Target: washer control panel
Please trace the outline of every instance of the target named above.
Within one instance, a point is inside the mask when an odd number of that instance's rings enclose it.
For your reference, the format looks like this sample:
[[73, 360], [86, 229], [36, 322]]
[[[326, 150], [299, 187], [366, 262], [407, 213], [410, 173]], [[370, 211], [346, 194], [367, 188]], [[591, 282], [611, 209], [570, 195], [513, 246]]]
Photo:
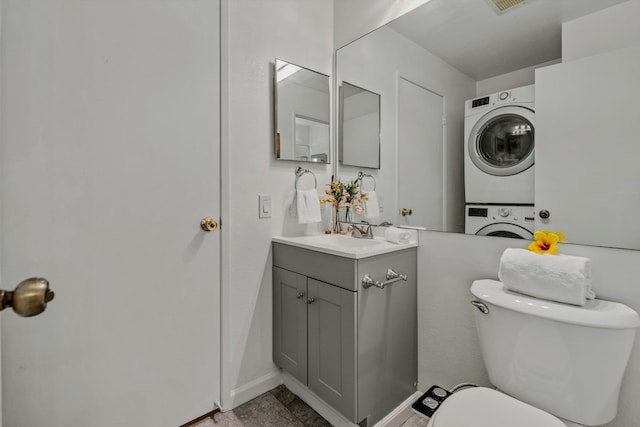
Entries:
[[465, 101], [465, 115], [470, 114], [479, 114], [498, 107], [518, 103], [527, 103], [534, 104], [535, 94], [534, 85], [527, 86], [505, 90], [496, 93], [485, 95]]

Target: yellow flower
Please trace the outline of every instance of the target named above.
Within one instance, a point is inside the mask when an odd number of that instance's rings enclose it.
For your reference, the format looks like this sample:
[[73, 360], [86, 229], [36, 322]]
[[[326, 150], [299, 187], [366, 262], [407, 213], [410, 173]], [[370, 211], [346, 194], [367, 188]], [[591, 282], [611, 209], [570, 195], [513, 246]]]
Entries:
[[559, 231], [556, 231], [553, 233], [557, 235], [559, 239], [558, 243], [566, 243], [565, 238], [565, 234]]
[[561, 232], [551, 232], [547, 230], [541, 230], [534, 233], [534, 237], [535, 241], [531, 243], [528, 247], [528, 249], [536, 253], [543, 254], [541, 253], [555, 254], [558, 252], [558, 248], [556, 244], [564, 241], [565, 235]]

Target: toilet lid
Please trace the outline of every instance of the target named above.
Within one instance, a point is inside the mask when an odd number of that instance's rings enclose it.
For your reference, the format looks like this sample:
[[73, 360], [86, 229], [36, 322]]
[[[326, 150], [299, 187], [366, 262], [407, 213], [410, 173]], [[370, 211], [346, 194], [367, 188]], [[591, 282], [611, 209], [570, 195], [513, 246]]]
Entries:
[[495, 390], [483, 387], [475, 387], [462, 390], [455, 393], [444, 401], [431, 419], [427, 427], [458, 427], [462, 426], [485, 427], [512, 427], [516, 425], [520, 427], [567, 427], [564, 423], [554, 416], [548, 413]]

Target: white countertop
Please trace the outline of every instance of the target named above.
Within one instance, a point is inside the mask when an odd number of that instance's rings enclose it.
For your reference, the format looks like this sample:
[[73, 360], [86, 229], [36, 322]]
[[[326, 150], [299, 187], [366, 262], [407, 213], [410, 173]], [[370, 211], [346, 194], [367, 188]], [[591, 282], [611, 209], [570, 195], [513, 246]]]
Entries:
[[271, 238], [275, 242], [281, 243], [338, 256], [355, 259], [359, 259], [419, 246], [416, 240], [405, 244], [396, 244], [379, 237], [371, 239], [357, 238], [348, 235], [332, 234], [319, 234], [315, 235], [288, 237], [279, 236]]

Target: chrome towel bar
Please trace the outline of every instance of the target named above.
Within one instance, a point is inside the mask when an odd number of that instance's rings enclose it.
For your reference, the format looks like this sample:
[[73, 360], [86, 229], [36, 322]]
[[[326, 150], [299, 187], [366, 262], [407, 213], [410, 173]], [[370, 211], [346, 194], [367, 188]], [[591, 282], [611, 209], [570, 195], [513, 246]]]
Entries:
[[365, 274], [362, 280], [362, 285], [364, 289], [374, 286], [380, 289], [384, 289], [388, 285], [392, 284], [401, 280], [407, 281], [407, 276], [402, 274], [396, 273], [393, 269], [388, 269], [386, 275], [386, 281], [382, 282], [372, 279], [369, 275]]

